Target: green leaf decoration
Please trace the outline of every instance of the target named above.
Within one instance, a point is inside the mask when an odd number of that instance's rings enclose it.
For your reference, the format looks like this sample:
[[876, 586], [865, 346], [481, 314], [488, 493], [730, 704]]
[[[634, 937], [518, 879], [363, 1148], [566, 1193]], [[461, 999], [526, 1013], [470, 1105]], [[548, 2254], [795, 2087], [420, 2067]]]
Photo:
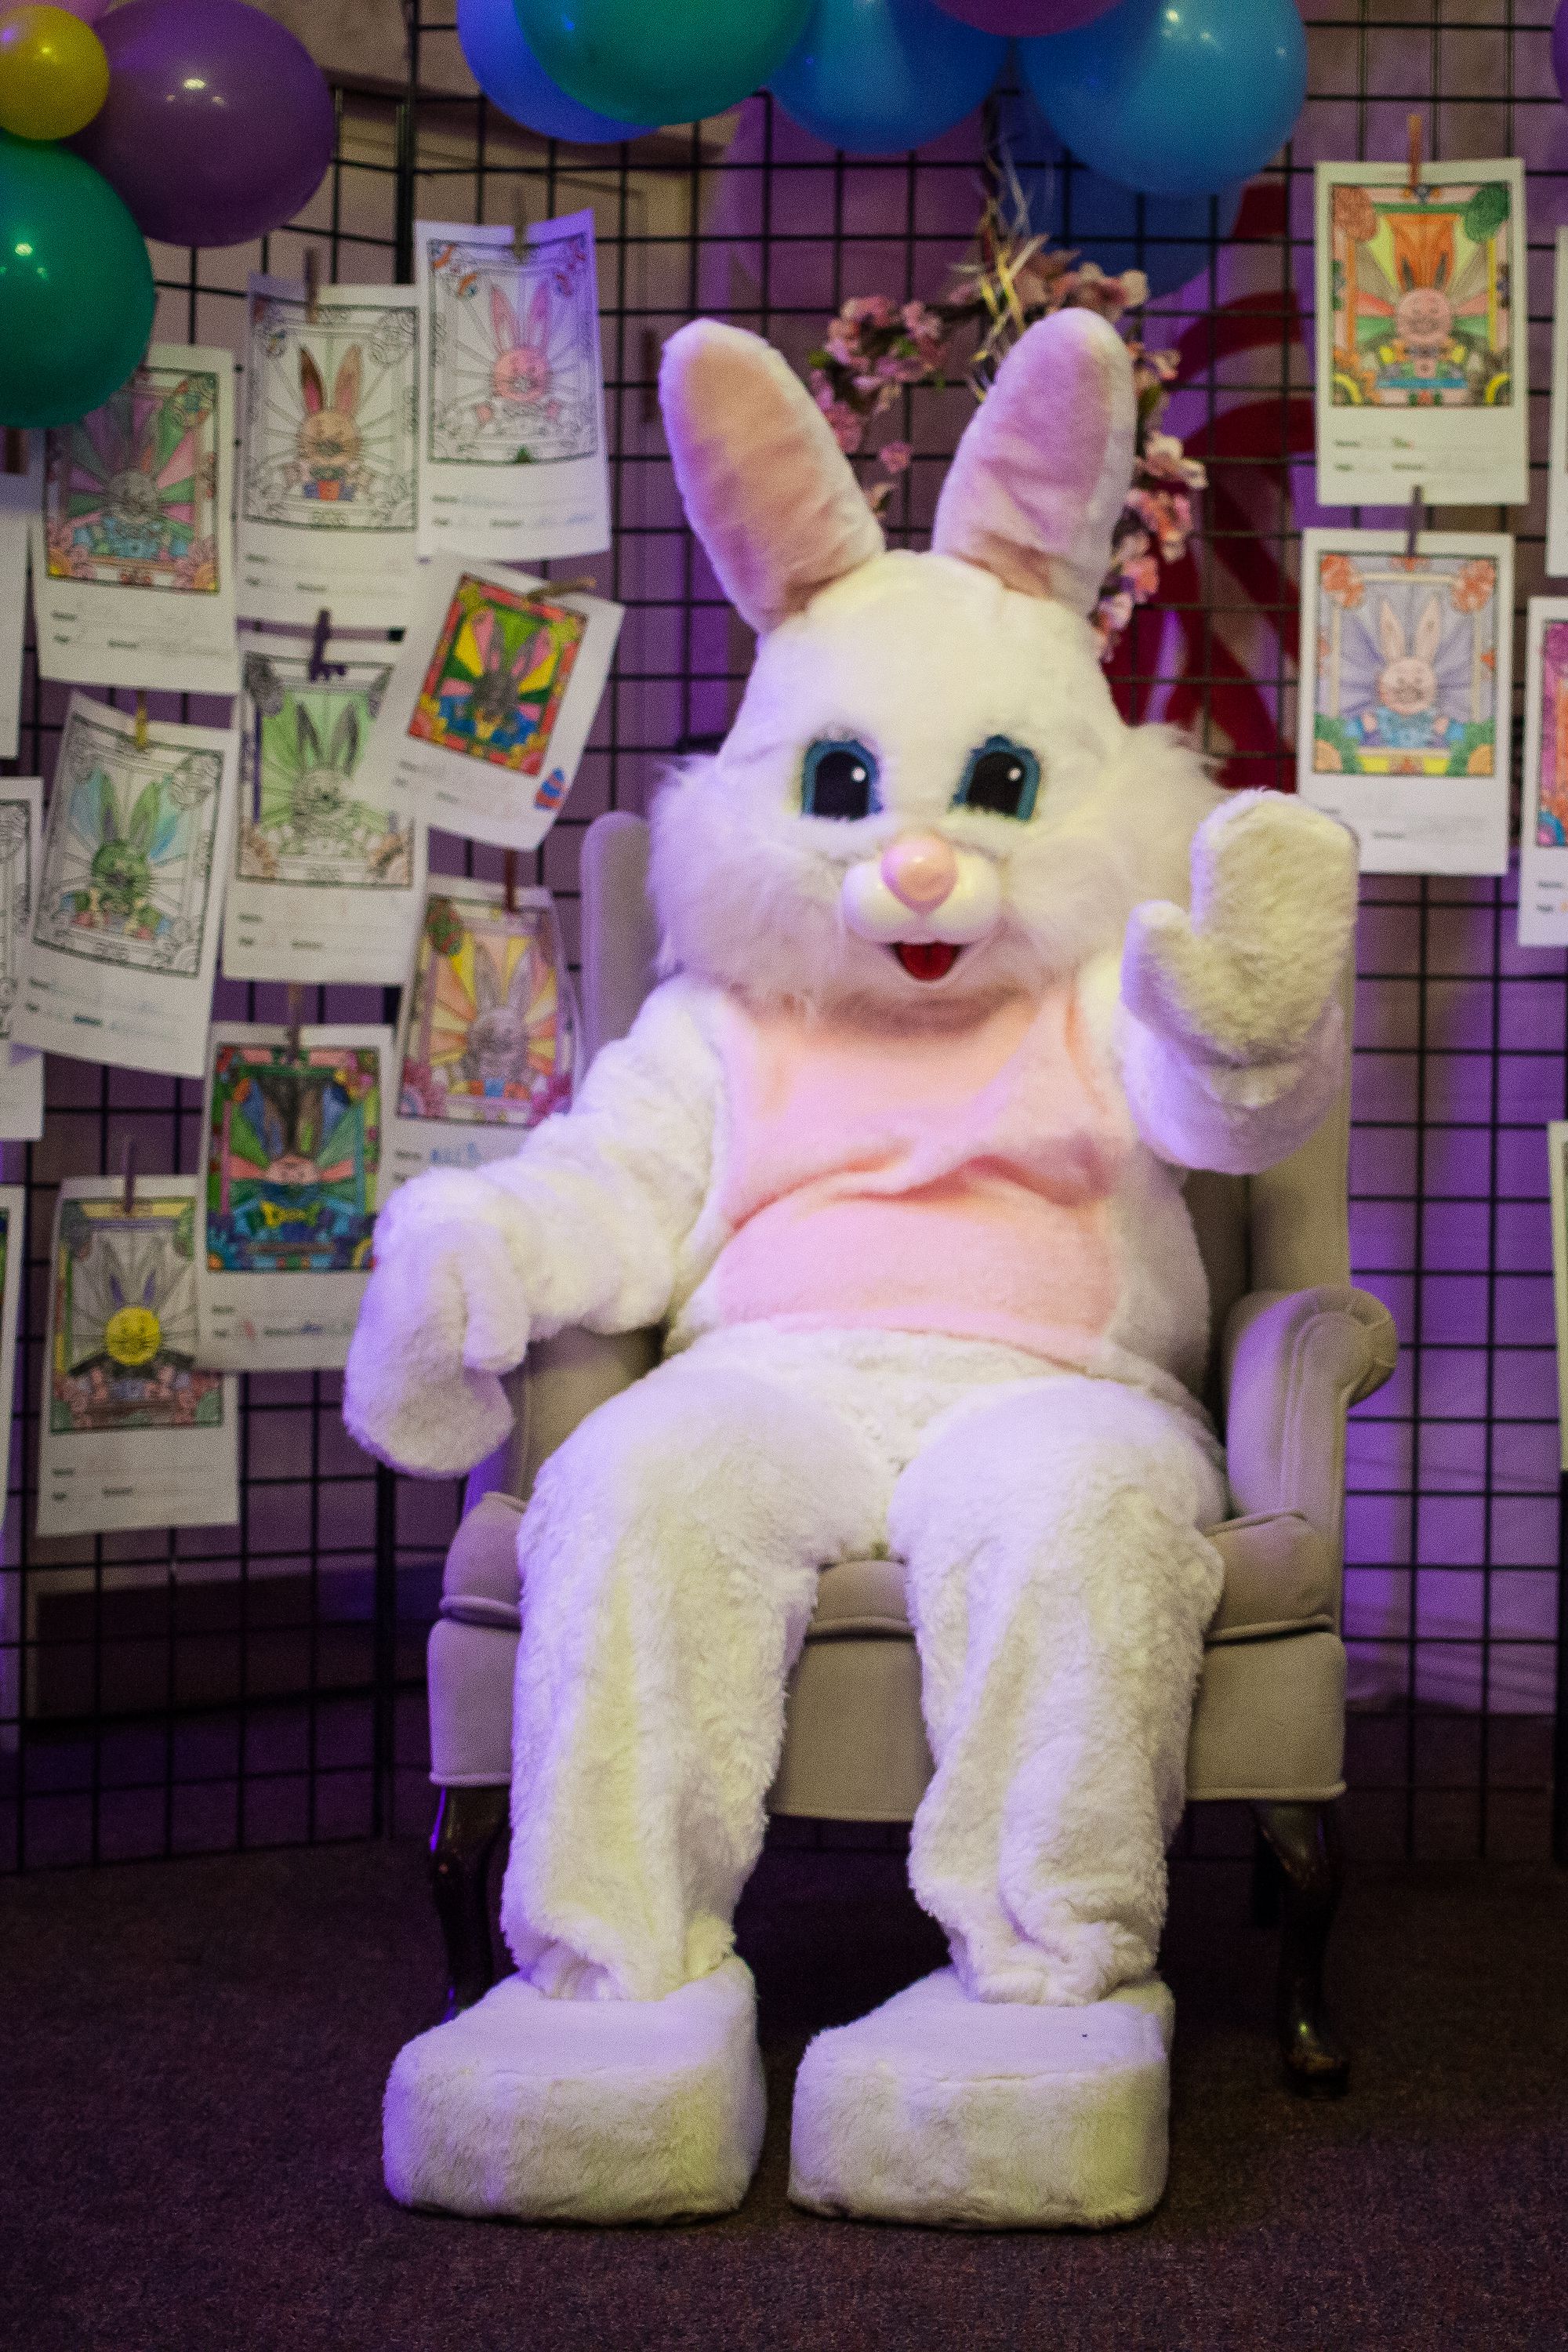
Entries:
[[1464, 235], [1472, 243], [1480, 244], [1494, 235], [1509, 218], [1510, 210], [1510, 191], [1507, 183], [1485, 183], [1478, 188], [1466, 205], [1461, 224]]

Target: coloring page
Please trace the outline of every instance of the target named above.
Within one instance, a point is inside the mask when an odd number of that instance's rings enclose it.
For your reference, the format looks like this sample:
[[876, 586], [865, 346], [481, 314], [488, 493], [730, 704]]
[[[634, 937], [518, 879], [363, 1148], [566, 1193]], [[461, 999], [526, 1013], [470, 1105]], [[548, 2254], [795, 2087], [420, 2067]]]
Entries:
[[1529, 604], [1525, 682], [1525, 736], [1523, 784], [1521, 795], [1518, 936], [1521, 946], [1548, 947], [1568, 945], [1568, 598], [1531, 598]]
[[0, 472], [0, 761], [18, 756], [29, 540], [42, 494], [44, 436], [38, 433], [4, 434], [6, 454], [19, 461], [18, 472]]
[[388, 1152], [392, 1178], [399, 1181], [433, 1166], [472, 1167], [515, 1153], [526, 1131], [571, 1101], [577, 1053], [574, 1012], [554, 903], [546, 890], [519, 890], [509, 912], [501, 886], [442, 880], [431, 886], [410, 984], [405, 991], [397, 1048], [398, 1086]]
[[1319, 163], [1316, 173], [1317, 495], [1321, 504], [1405, 503], [1417, 485], [1428, 504], [1523, 503], [1528, 498], [1528, 409], [1524, 181], [1520, 161], [1426, 164], [1412, 193], [1407, 172], [1395, 165]]
[[610, 512], [593, 213], [587, 210], [530, 227], [520, 257], [510, 227], [416, 224], [423, 402], [418, 545], [423, 556], [450, 550], [493, 561], [531, 560], [601, 551], [610, 545]]
[[222, 877], [226, 871], [235, 809], [234, 733], [166, 723], [149, 727], [140, 748], [132, 717], [73, 694], [62, 733], [14, 1024], [17, 1042], [93, 1060], [179, 1076], [202, 1076], [217, 948]]
[[1548, 577], [1568, 576], [1568, 228], [1559, 228], [1556, 240], [1553, 289], [1552, 377], [1548, 454], [1548, 510], [1545, 568]]
[[202, 1360], [237, 1369], [308, 1370], [342, 1366], [369, 1275], [373, 1228], [382, 1192], [384, 1119], [391, 1070], [392, 1032], [382, 1028], [305, 1027], [293, 1049], [286, 1028], [227, 1024], [213, 1028], [205, 1100], [198, 1292]]
[[16, 1330], [20, 1287], [26, 1263], [26, 1187], [0, 1185], [0, 1425], [7, 1433], [7, 1447], [13, 1411]]
[[1305, 801], [1346, 823], [1358, 837], [1363, 873], [1501, 874], [1508, 867], [1512, 542], [1506, 535], [1426, 532], [1412, 556], [1402, 533], [1309, 530], [1303, 536], [1300, 709], [1298, 789]]
[[33, 585], [40, 674], [46, 677], [95, 686], [232, 694], [237, 689], [232, 535], [233, 360], [226, 351], [153, 344], [143, 363], [105, 405], [76, 422], [47, 432], [42, 513], [33, 533]]
[[116, 1178], [68, 1179], [60, 1188], [53, 1234], [47, 1360], [49, 1385], [41, 1413], [37, 1534], [48, 1538], [144, 1528], [235, 1525], [238, 1516], [236, 1382], [203, 1366], [196, 1339], [196, 1180], [172, 1176], [141, 1179], [127, 1205], [125, 1184]]
[[43, 1133], [43, 1055], [10, 1042], [23, 955], [29, 925], [41, 829], [41, 781], [29, 778], [0, 778], [0, 1140], [38, 1140]]
[[1560, 1466], [1568, 1475], [1568, 1120], [1547, 1123], [1550, 1206], [1551, 1210], [1560, 1429]]
[[561, 595], [522, 574], [447, 559], [426, 566], [419, 606], [408, 629], [365, 756], [362, 784], [404, 822], [410, 814], [460, 834], [520, 850], [537, 847], [565, 801], [604, 690], [622, 617], [620, 605], [584, 594]]
[[302, 286], [259, 276], [251, 279], [237, 530], [240, 611], [247, 617], [296, 624], [325, 607], [339, 626], [392, 629], [405, 625], [416, 575], [418, 363], [415, 288], [320, 288], [313, 319]]
[[422, 891], [425, 835], [410, 815], [396, 818], [357, 795], [356, 772], [392, 672], [390, 660], [366, 658], [363, 648], [327, 645], [323, 674], [312, 679], [309, 653], [286, 647], [278, 637], [241, 631], [242, 687], [238, 710], [239, 807], [224, 917], [223, 968], [228, 979], [400, 984], [406, 977]]

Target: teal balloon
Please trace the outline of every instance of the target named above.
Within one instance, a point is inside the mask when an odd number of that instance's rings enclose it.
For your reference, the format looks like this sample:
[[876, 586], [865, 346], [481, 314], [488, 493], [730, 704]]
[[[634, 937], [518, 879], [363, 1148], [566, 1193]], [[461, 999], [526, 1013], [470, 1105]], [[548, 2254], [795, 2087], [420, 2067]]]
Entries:
[[142, 359], [153, 324], [156, 295], [145, 242], [123, 203], [95, 169], [61, 146], [26, 142], [0, 132], [0, 426], [42, 427], [71, 421], [104, 404]]
[[769, 88], [794, 121], [837, 149], [864, 154], [904, 153], [953, 127], [989, 94], [1007, 53], [1007, 38], [963, 23], [929, 0], [815, 0], [802, 39], [773, 77]]
[[1121, 5], [1078, 30], [1018, 43], [1018, 55], [1026, 79], [1058, 136], [1079, 159], [1107, 177], [1144, 194], [1181, 197], [1216, 194], [1245, 181], [1268, 163], [1289, 136], [1305, 101], [1307, 43], [1296, 0], [1121, 0]]
[[601, 115], [633, 123], [681, 124], [721, 112], [764, 85], [798, 39], [810, 10], [811, 0], [516, 0], [518, 23], [538, 65], [568, 95]]

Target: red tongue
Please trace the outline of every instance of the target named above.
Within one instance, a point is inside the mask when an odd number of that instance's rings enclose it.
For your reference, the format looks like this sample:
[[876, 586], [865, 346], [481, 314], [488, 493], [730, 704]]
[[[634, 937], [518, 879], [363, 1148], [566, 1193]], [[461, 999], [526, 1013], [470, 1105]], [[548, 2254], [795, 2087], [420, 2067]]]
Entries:
[[955, 962], [959, 950], [956, 944], [937, 940], [919, 943], [900, 942], [896, 944], [895, 952], [904, 970], [912, 977], [921, 981], [935, 981], [944, 977]]

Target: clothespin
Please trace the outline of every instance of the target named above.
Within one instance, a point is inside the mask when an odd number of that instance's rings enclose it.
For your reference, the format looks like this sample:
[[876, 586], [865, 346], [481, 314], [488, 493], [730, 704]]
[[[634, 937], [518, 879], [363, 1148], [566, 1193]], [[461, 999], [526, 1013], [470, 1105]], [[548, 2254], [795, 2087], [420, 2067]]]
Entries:
[[301, 1034], [303, 1003], [303, 988], [299, 982], [290, 982], [288, 985], [287, 1048], [289, 1060], [297, 1064], [301, 1058]]
[[308, 669], [308, 678], [312, 682], [327, 676], [325, 652], [331, 627], [331, 615], [329, 608], [321, 607], [318, 612], [314, 625]]
[[319, 314], [321, 278], [321, 258], [318, 247], [310, 247], [306, 249], [304, 259], [306, 317], [307, 323], [313, 326], [318, 323]]
[[517, 864], [517, 851], [509, 847], [504, 851], [503, 870], [503, 887], [505, 910], [509, 916], [516, 913]]
[[546, 580], [526, 593], [522, 601], [528, 604], [533, 604], [548, 598], [560, 598], [580, 593], [596, 593], [597, 582], [595, 576], [581, 576], [566, 580]]
[[1414, 561], [1417, 551], [1416, 543], [1422, 518], [1423, 494], [1421, 486], [1413, 484], [1407, 516], [1405, 553], [1406, 561]]
[[1413, 198], [1419, 193], [1423, 157], [1423, 127], [1421, 116], [1413, 110], [1407, 117], [1407, 153], [1408, 166], [1407, 193]]
[[122, 1214], [128, 1221], [134, 1215], [137, 1156], [137, 1145], [134, 1136], [128, 1134], [123, 1143], [121, 1162], [122, 1199]]
[[148, 718], [146, 690], [138, 687], [136, 693], [134, 718], [134, 745], [137, 751], [144, 751], [148, 745]]
[[4, 434], [4, 472], [13, 476], [25, 474], [26, 470], [26, 440], [23, 429], [16, 426], [5, 426]]

